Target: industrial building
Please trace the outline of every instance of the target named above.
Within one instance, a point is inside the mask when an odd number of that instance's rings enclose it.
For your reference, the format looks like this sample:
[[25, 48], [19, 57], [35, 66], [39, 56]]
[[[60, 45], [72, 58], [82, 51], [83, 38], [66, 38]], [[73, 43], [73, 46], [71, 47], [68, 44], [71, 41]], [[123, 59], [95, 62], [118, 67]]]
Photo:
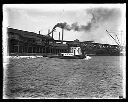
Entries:
[[16, 29], [10, 28], [9, 27], [7, 31], [8, 35], [8, 50], [9, 54], [13, 55], [14, 54], [36, 54], [34, 53], [38, 54], [41, 53], [39, 54], [44, 54], [51, 53], [56, 54], [61, 52], [65, 52], [67, 51], [67, 47], [66, 44], [57, 44], [54, 39], [50, 36], [49, 35], [45, 35], [37, 34], [33, 32], [24, 31]]
[[[39, 34], [32, 32], [25, 31], [12, 28], [8, 28], [7, 32], [8, 36], [8, 51], [9, 55], [35, 55], [33, 54], [38, 55], [38, 54], [41, 55], [54, 54], [65, 53], [69, 51], [69, 47], [78, 44], [82, 49], [82, 53], [90, 54], [95, 55], [119, 55], [120, 51], [119, 46], [117, 45], [102, 44], [93, 42], [94, 41], [87, 41], [81, 42], [78, 40], [77, 39], [73, 41], [64, 41], [63, 38], [64, 33], [62, 28], [62, 41], [60, 38], [60, 31], [59, 34], [59, 40], [55, 40], [53, 37], [53, 31], [51, 37], [50, 34], [46, 35]], [[63, 42], [66, 42], [66, 44], [63, 44]]]

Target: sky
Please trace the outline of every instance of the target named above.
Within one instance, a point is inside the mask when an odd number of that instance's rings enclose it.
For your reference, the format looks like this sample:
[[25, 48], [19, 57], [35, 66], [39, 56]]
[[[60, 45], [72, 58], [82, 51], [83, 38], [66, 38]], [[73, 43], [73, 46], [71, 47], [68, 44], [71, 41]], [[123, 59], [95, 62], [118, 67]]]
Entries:
[[58, 24], [65, 24], [64, 29], [64, 40], [73, 40], [77, 39], [81, 41], [93, 41], [97, 43], [109, 44], [116, 45], [115, 41], [107, 34], [106, 30], [108, 30], [113, 37], [116, 38], [116, 33], [119, 40], [123, 45], [125, 43], [126, 33], [126, 5], [124, 4], [10, 4], [6, 5], [4, 5], [4, 9], [6, 20], [6, 26], [9, 27], [26, 31], [38, 33], [39, 33], [39, 30], [43, 36], [44, 35], [48, 34], [48, 29], [52, 30], [55, 26], [56, 24], [56, 30], [54, 33], [54, 39], [58, 40], [59, 38], [59, 32], [62, 33], [62, 31], [61, 26], [58, 26]]

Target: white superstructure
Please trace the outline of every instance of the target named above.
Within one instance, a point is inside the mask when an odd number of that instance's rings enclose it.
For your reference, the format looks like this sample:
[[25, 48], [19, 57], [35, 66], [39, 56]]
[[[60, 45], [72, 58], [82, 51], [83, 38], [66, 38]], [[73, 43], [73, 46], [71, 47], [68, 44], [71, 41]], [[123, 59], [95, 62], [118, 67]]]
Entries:
[[70, 47], [70, 52], [73, 53], [75, 54], [73, 55], [82, 55], [81, 48], [79, 47]]
[[60, 53], [64, 56], [69, 56], [82, 55], [81, 48], [79, 47], [70, 47], [70, 53]]
[[64, 56], [74, 56], [74, 53], [60, 53]]

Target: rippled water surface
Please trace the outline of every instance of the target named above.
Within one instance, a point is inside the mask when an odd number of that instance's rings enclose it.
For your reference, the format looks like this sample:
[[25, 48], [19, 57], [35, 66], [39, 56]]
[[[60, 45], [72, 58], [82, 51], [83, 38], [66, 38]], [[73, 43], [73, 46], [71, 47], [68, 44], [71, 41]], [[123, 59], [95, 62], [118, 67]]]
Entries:
[[92, 56], [92, 59], [88, 60], [80, 59], [68, 59], [46, 58], [34, 58], [26, 59], [28, 58], [12, 59], [10, 58], [8, 66], [6, 73], [6, 96], [10, 97], [11, 98], [21, 97], [38, 98], [87, 98], [98, 98], [117, 97], [122, 96], [122, 68], [124, 67], [122, 64], [122, 57], [116, 56]]

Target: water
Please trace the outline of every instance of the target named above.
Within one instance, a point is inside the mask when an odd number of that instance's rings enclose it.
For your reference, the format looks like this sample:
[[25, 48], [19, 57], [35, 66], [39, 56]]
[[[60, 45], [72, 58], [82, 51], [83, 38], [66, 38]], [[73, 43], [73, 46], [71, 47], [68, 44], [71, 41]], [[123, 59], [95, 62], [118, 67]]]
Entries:
[[123, 70], [124, 65], [122, 64], [122, 60], [124, 56], [118, 57], [120, 56], [91, 56], [93, 57], [89, 60], [79, 59], [65, 59], [49, 58], [43, 57], [45, 58], [32, 58], [26, 59], [28, 58], [12, 59], [10, 58], [6, 73], [6, 95], [11, 98], [22, 97], [45, 98], [43, 97], [50, 98], [77, 98], [75, 97], [82, 98], [108, 98], [106, 97], [113, 98], [118, 97], [123, 95], [123, 85], [122, 87], [123, 81]]

